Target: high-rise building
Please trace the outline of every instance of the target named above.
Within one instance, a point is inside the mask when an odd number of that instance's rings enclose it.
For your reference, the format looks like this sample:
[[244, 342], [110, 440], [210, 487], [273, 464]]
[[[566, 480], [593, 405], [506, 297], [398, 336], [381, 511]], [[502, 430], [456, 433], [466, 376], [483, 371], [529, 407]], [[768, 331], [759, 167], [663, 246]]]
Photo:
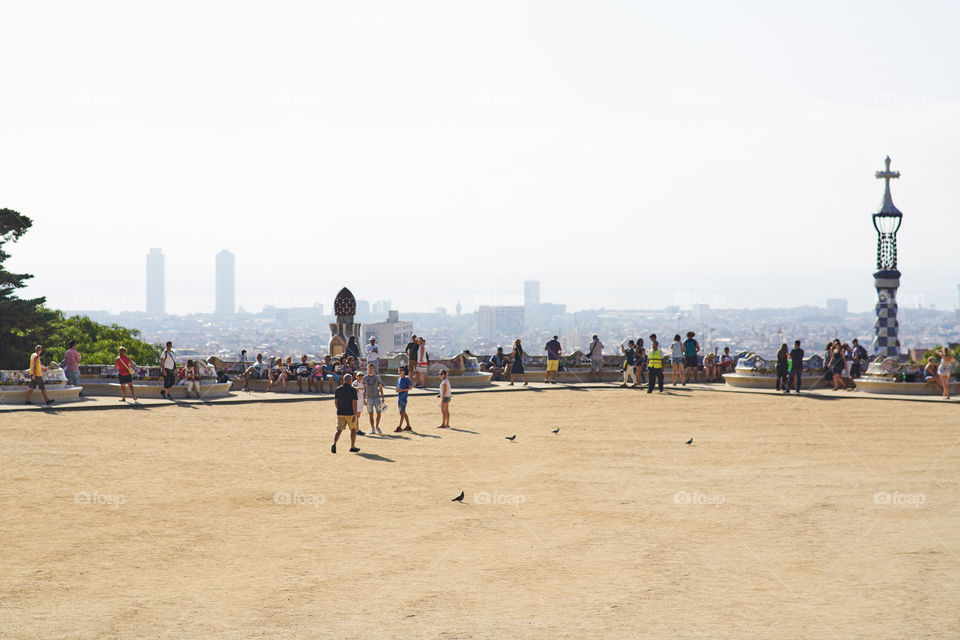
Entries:
[[498, 337], [515, 338], [520, 336], [524, 329], [525, 308], [521, 306], [493, 306], [481, 305], [477, 312], [477, 324], [479, 336], [483, 338], [494, 338]]
[[164, 256], [160, 248], [151, 248], [146, 257], [146, 312], [150, 314], [165, 314], [165, 271]]
[[216, 255], [215, 314], [220, 315], [234, 315], [236, 308], [235, 255], [225, 249]]
[[529, 280], [523, 282], [524, 291], [523, 302], [525, 307], [536, 307], [540, 305], [540, 281]]
[[371, 309], [371, 305], [369, 301], [361, 299], [356, 300], [356, 312], [357, 316], [370, 316], [372, 312]]
[[848, 303], [846, 299], [827, 299], [826, 304], [827, 312], [830, 317], [839, 318], [843, 318], [847, 315]]
[[389, 312], [391, 308], [391, 302], [386, 300], [380, 300], [374, 302], [372, 306], [372, 314], [385, 314]]

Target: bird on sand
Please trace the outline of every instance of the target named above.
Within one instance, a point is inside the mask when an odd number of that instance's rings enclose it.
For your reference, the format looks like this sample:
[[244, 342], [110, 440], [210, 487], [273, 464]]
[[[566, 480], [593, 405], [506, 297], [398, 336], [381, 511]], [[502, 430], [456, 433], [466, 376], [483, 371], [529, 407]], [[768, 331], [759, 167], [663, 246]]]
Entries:
[[693, 440], [692, 436], [688, 441], [685, 442], [686, 445], [688, 445], [692, 444]]
[[560, 428], [559, 427], [553, 430], [552, 429], [552, 433], [557, 434], [559, 432]]
[[457, 502], [462, 502], [465, 496], [465, 494], [462, 490], [458, 497], [456, 497], [452, 499], [452, 501]]
[[505, 438], [506, 439], [511, 441], [515, 440], [516, 436], [516, 434], [513, 435]]

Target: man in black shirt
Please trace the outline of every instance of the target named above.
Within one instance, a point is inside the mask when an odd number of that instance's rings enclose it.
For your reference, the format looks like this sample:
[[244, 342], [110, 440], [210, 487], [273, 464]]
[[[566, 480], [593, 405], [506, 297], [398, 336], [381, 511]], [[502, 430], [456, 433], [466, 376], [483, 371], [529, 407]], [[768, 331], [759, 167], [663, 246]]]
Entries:
[[797, 394], [800, 394], [801, 380], [802, 376], [804, 352], [801, 348], [801, 341], [796, 339], [794, 347], [790, 353], [791, 363], [790, 376], [787, 388], [784, 393], [789, 393], [791, 388], [795, 388]]
[[852, 356], [853, 361], [850, 368], [850, 376], [855, 379], [861, 377], [863, 366], [863, 362], [867, 360], [868, 355], [865, 349], [861, 346], [856, 338], [852, 342]]
[[337, 429], [331, 451], [336, 454], [336, 444], [343, 430], [349, 429], [351, 443], [350, 452], [360, 452], [356, 446], [357, 424], [356, 418], [358, 397], [357, 391], [352, 385], [352, 375], [346, 373], [343, 377], [343, 383], [335, 391], [335, 400], [337, 415]]
[[419, 344], [417, 336], [414, 333], [405, 348], [408, 361], [407, 369], [409, 373], [413, 372], [416, 365], [419, 348]]

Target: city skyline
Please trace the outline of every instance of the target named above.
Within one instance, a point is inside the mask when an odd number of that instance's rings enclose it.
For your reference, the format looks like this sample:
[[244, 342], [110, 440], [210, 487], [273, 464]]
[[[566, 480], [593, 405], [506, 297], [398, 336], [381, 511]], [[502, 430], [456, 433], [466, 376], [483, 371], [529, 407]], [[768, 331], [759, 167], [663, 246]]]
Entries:
[[[523, 303], [514, 281], [541, 280], [543, 299], [563, 301], [569, 309], [659, 307], [682, 302], [730, 307], [787, 307], [846, 297], [852, 310], [872, 309], [877, 294], [869, 277], [875, 245], [870, 217], [883, 193], [872, 176], [888, 154], [902, 173], [895, 198], [908, 217], [899, 236], [900, 303], [952, 308], [960, 270], [952, 252], [936, 249], [938, 239], [957, 235], [953, 187], [960, 132], [960, 47], [952, 26], [960, 22], [960, 4], [934, 1], [917, 8], [856, 0], [846, 3], [813, 2], [789, 7], [749, 1], [740, 12], [710, 2], [693, 2], [686, 20], [665, 4], [612, 2], [589, 12], [555, 2], [505, 5], [429, 2], [298, 6], [295, 20], [208, 6], [187, 23], [136, 4], [122, 13], [55, 2], [55, 10], [71, 28], [12, 30], [0, 45], [9, 60], [35, 52], [7, 75], [8, 100], [0, 104], [1, 173], [8, 205], [35, 220], [10, 260], [10, 269], [35, 275], [23, 295], [45, 296], [55, 308], [137, 309], [143, 306], [141, 254], [160, 244], [166, 256], [167, 312], [210, 311], [215, 279], [203, 256], [228, 245], [238, 260], [236, 302], [248, 309], [310, 305], [346, 280], [369, 299], [387, 299], [404, 309]], [[22, 2], [9, 8], [10, 23], [46, 24], [49, 8]], [[119, 269], [100, 256], [79, 258], [69, 248], [90, 246], [90, 228], [117, 263], [136, 267]], [[312, 267], [278, 269], [273, 256], [303, 255]], [[132, 37], [131, 24], [154, 24], [152, 36]], [[161, 34], [182, 32], [183, 44], [171, 51]], [[242, 35], [250, 29], [263, 37], [255, 52]], [[316, 24], [338, 26], [318, 39]], [[235, 29], [218, 28], [227, 15]]]

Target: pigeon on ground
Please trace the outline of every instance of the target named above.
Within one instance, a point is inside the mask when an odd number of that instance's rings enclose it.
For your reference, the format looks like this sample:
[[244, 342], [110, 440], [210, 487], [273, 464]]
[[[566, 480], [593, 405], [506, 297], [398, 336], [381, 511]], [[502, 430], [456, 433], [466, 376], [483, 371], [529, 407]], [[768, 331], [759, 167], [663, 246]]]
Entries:
[[511, 441], [515, 440], [516, 436], [516, 433], [515, 435], [508, 437], [504, 438]]
[[693, 440], [692, 436], [688, 441], [685, 442], [686, 445], [688, 445], [692, 444]]
[[452, 499], [452, 501], [457, 502], [462, 502], [465, 496], [465, 494], [462, 490], [458, 497], [456, 497]]
[[553, 430], [552, 429], [552, 433], [557, 434], [559, 432], [560, 428], [559, 427]]

